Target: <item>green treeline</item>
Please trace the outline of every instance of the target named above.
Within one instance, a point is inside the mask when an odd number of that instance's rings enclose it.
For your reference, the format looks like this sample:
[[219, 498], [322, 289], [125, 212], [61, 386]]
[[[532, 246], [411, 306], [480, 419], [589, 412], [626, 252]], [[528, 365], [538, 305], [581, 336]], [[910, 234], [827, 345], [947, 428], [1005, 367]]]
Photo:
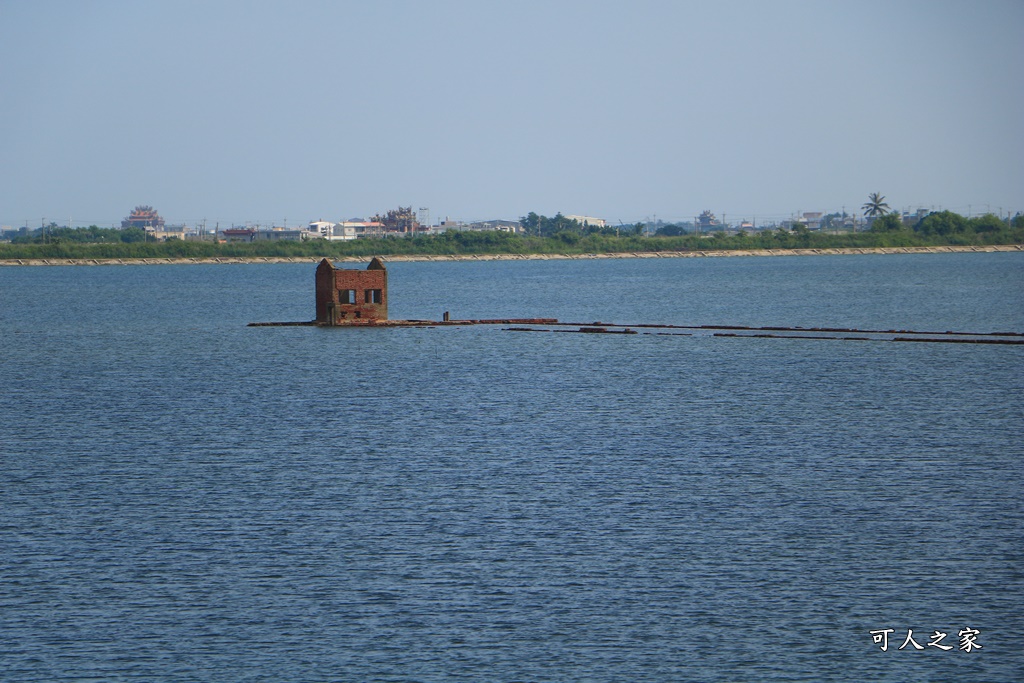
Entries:
[[753, 232], [643, 236], [643, 225], [616, 228], [583, 226], [560, 215], [549, 218], [532, 213], [521, 221], [528, 234], [520, 235], [503, 232], [449, 231], [442, 234], [369, 238], [340, 242], [319, 240], [222, 243], [174, 240], [163, 242], [146, 241], [145, 232], [139, 229], [59, 228], [0, 245], [0, 259], [98, 259], [254, 257], [355, 257], [416, 255], [531, 254], [573, 254], [676, 251], [865, 248], [886, 247], [975, 246], [1024, 243], [1024, 216], [1014, 217], [1011, 227], [994, 215], [969, 218], [947, 211], [927, 215], [914, 226], [906, 226], [893, 213], [877, 219], [866, 232], [833, 234], [807, 231], [804, 227]]
[[12, 243], [33, 243], [46, 242], [60, 243], [64, 242], [83, 243], [134, 243], [147, 241], [147, 234], [145, 230], [137, 227], [123, 228], [102, 228], [94, 225], [86, 228], [75, 228], [61, 227], [52, 223], [44, 229], [34, 231], [30, 236], [18, 236], [12, 239]]

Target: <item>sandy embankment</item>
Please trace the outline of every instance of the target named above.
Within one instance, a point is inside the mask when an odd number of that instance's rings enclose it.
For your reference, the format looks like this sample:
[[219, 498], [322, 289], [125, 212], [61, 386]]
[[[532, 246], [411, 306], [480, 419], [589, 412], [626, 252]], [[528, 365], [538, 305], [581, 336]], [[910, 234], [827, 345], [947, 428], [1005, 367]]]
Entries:
[[[382, 260], [395, 262], [412, 261], [474, 261], [521, 260], [611, 259], [632, 258], [690, 258], [713, 257], [776, 256], [945, 253], [992, 252], [1024, 252], [1024, 245], [993, 245], [980, 247], [968, 246], [866, 248], [808, 249], [740, 250], [712, 250], [677, 252], [636, 252], [593, 254], [493, 254], [471, 255], [403, 255], [385, 256]], [[318, 263], [323, 256], [311, 257], [225, 257], [191, 258], [88, 259], [0, 259], [0, 266], [56, 266], [213, 264]], [[332, 261], [360, 263], [366, 262], [370, 257], [336, 257]]]

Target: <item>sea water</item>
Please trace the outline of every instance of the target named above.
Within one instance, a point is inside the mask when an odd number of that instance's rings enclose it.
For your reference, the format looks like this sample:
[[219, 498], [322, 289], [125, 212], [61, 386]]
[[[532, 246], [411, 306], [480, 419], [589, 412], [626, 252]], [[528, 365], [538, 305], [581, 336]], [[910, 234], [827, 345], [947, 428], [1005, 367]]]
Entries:
[[[1024, 667], [1024, 442], [1024, 347], [1009, 346], [684, 336], [523, 333], [492, 327], [350, 329], [246, 326], [251, 321], [303, 321], [314, 317], [311, 264], [0, 268], [0, 681], [672, 681], [1019, 680]], [[749, 258], [390, 263], [389, 308], [394, 319], [553, 317], [572, 322], [756, 325], [1024, 333], [1024, 254], [983, 253]]]

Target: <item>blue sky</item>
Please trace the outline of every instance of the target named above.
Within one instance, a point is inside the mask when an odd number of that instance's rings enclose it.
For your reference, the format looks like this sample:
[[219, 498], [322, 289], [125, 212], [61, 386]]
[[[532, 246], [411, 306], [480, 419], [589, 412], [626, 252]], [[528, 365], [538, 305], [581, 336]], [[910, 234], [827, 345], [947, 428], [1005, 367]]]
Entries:
[[0, 0], [0, 225], [117, 224], [137, 204], [153, 204], [168, 222], [289, 224], [372, 215], [400, 205], [429, 208], [432, 219], [518, 219], [530, 211], [592, 215], [626, 223], [649, 219], [688, 220], [706, 208], [727, 219], [783, 219], [798, 211], [855, 210], [876, 190], [895, 208], [945, 208], [964, 213], [1024, 210], [1024, 1], [894, 2], [651, 2], [334, 1], [322, 2]]

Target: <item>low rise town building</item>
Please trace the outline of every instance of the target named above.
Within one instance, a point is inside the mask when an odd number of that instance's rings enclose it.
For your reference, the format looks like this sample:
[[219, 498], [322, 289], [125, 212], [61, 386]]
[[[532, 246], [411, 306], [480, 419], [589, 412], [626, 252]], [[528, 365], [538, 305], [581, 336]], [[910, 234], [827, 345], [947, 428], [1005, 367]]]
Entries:
[[564, 215], [565, 219], [574, 220], [583, 227], [591, 227], [602, 228], [606, 227], [607, 223], [605, 219], [590, 216], [578, 215]]

